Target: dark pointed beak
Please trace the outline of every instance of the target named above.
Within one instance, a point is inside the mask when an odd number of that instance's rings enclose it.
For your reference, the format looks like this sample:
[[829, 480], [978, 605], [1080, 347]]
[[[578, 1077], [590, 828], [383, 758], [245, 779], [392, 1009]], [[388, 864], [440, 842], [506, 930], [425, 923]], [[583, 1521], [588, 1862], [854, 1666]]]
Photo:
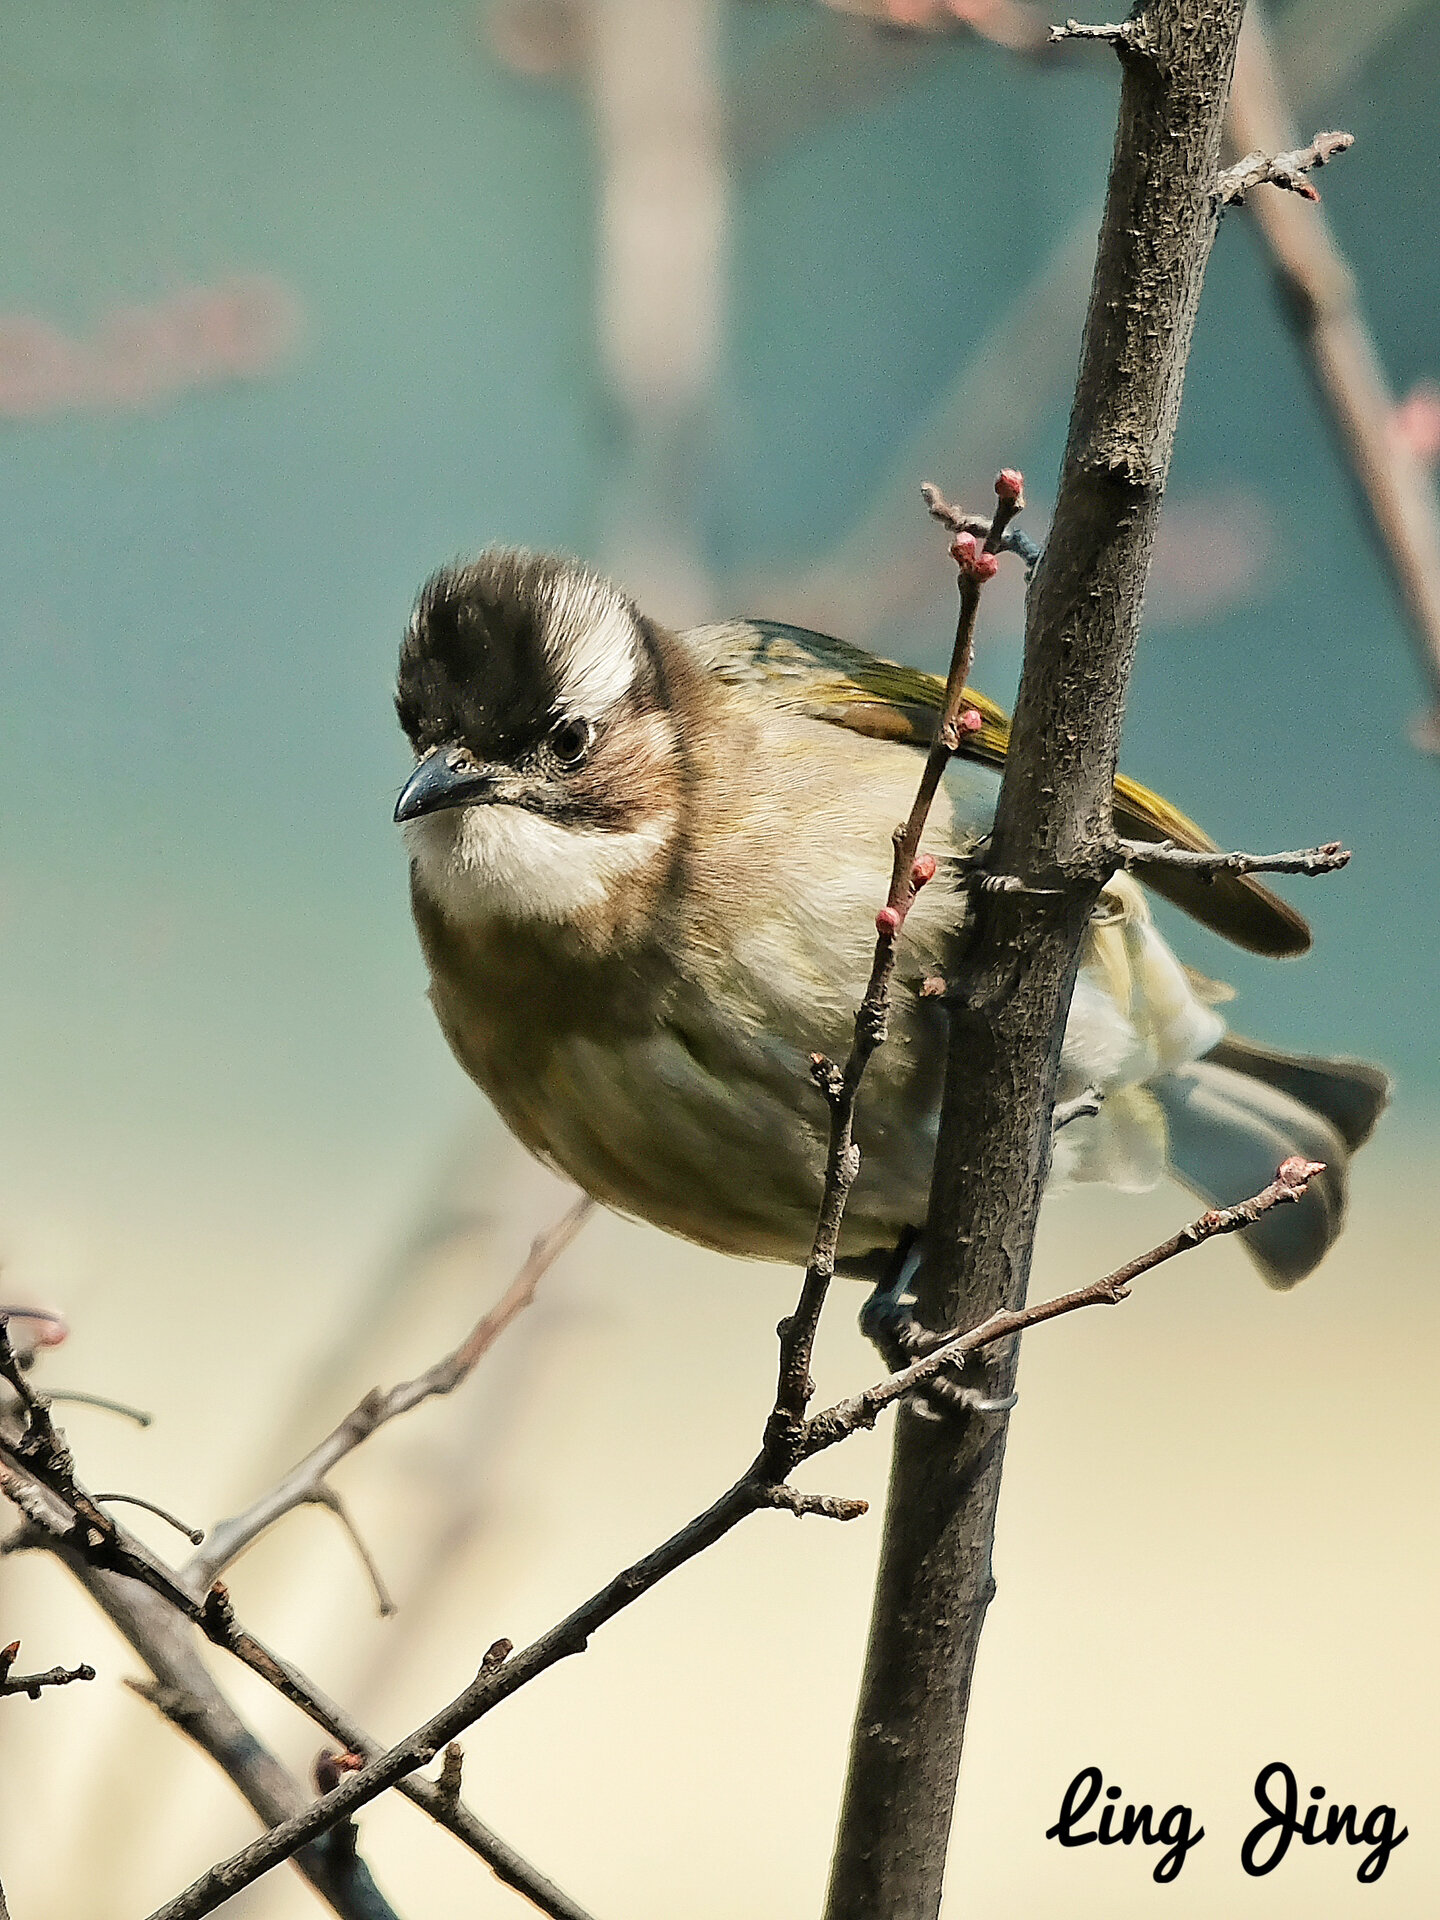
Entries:
[[498, 786], [498, 770], [477, 763], [465, 749], [443, 746], [435, 749], [419, 763], [400, 795], [395, 808], [394, 822], [402, 824], [438, 811], [486, 801], [494, 797]]

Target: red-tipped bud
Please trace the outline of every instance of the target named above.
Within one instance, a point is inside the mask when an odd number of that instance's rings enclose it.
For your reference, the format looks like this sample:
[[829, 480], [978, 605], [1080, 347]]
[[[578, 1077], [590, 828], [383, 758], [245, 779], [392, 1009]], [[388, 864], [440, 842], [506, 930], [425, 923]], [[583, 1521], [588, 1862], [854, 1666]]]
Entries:
[[892, 938], [897, 935], [902, 923], [902, 916], [896, 908], [886, 905], [877, 912], [875, 922], [877, 933], [883, 938]]
[[1003, 469], [996, 478], [995, 491], [998, 499], [1003, 503], [1011, 506], [1018, 511], [1024, 507], [1023, 477], [1019, 470], [1011, 469]]
[[358, 1753], [349, 1751], [322, 1750], [316, 1757], [313, 1770], [316, 1787], [323, 1796], [333, 1792], [345, 1773], [361, 1771], [365, 1765], [364, 1757]]
[[1277, 1180], [1289, 1188], [1303, 1188], [1325, 1170], [1325, 1165], [1297, 1155], [1288, 1157], [1277, 1169]]
[[917, 891], [933, 879], [937, 870], [937, 863], [935, 857], [928, 853], [921, 853], [914, 860], [911, 871], [912, 885]]
[[998, 570], [998, 557], [984, 550], [974, 535], [968, 532], [962, 532], [955, 537], [950, 546], [950, 552], [962, 576], [977, 582], [983, 582], [993, 577]]
[[957, 726], [960, 732], [971, 733], [978, 732], [984, 726], [983, 718], [977, 709], [970, 707], [963, 710], [958, 717]]

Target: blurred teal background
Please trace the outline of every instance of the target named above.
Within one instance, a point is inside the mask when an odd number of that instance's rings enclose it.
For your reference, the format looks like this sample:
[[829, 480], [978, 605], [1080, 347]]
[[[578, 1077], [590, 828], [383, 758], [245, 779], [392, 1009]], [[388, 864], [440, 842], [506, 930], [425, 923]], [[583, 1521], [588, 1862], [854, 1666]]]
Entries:
[[[109, 1341], [126, 1325], [161, 1381], [164, 1331], [218, 1354], [252, 1309], [294, 1335], [285, 1364], [296, 1375], [474, 1103], [432, 1027], [390, 811], [407, 759], [389, 704], [393, 656], [415, 587], [436, 563], [495, 539], [565, 548], [616, 566], [657, 611], [808, 615], [829, 555], [864, 575], [867, 517], [892, 474], [911, 495], [924, 478], [981, 508], [995, 467], [1023, 466], [1039, 534], [1061, 450], [1077, 333], [1061, 325], [1040, 373], [1022, 347], [984, 362], [991, 411], [947, 465], [939, 423], [1004, 315], [1042, 329], [1054, 304], [1040, 277], [1094, 213], [1114, 125], [1114, 64], [1096, 48], [1031, 65], [979, 38], [881, 40], [818, 7], [732, 3], [709, 10], [709, 93], [691, 115], [721, 172], [709, 357], [650, 411], [602, 320], [601, 155], [582, 7], [460, 4], [280, 6], [255, 0], [39, 0], [7, 11], [0, 75], [0, 656], [2, 726], [0, 1244], [33, 1296], [87, 1302]], [[1336, 880], [1282, 883], [1315, 923], [1315, 953], [1284, 968], [1228, 952], [1190, 925], [1175, 933], [1184, 957], [1237, 985], [1236, 1026], [1278, 1044], [1378, 1058], [1397, 1073], [1396, 1107], [1357, 1175], [1392, 1192], [1429, 1186], [1440, 1086], [1435, 964], [1438, 769], [1406, 737], [1426, 695], [1402, 623], [1242, 215], [1228, 217], [1211, 265], [1172, 477], [1172, 523], [1132, 695], [1125, 763], [1231, 843], [1256, 849], [1344, 837], [1356, 859]], [[1325, 70], [1320, 0], [1275, 14], [1307, 124], [1349, 127], [1358, 145], [1321, 183], [1397, 392], [1439, 374], [1440, 202], [1433, 191], [1440, 7], [1391, 5], [1362, 51]], [[935, 567], [919, 598], [827, 589], [836, 627], [904, 658], [938, 666], [948, 645], [949, 583], [916, 498], [914, 537]], [[1019, 601], [1012, 589], [981, 639], [977, 684], [1008, 700], [1018, 665]], [[280, 1386], [221, 1375], [217, 1393], [267, 1405]], [[97, 1385], [111, 1346], [79, 1343]], [[645, 559], [652, 520], [673, 565]]]

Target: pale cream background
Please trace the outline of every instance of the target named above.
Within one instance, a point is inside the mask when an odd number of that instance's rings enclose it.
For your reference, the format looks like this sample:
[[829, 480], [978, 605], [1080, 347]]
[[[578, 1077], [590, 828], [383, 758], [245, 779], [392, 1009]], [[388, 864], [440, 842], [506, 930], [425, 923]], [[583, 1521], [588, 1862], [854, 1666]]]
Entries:
[[[1288, 1298], [1265, 1292], [1234, 1245], [1211, 1247], [1143, 1283], [1130, 1304], [1054, 1325], [1029, 1337], [996, 1556], [999, 1591], [982, 1647], [946, 1914], [1008, 1907], [1108, 1920], [1146, 1913], [1429, 1916], [1437, 1877], [1434, 1463], [1432, 1238], [1415, 1211], [1427, 1168], [1420, 1141], [1389, 1138], [1367, 1156], [1350, 1231], [1319, 1277]], [[244, 1618], [394, 1737], [463, 1685], [492, 1638], [530, 1636], [705, 1503], [748, 1458], [772, 1387], [773, 1325], [795, 1291], [788, 1271], [728, 1264], [637, 1227], [602, 1217], [554, 1270], [536, 1306], [454, 1400], [417, 1411], [346, 1465], [339, 1479], [404, 1604], [397, 1621], [377, 1622], [349, 1547], [324, 1514], [293, 1517], [236, 1574]], [[875, 1514], [848, 1527], [762, 1515], [603, 1631], [589, 1650], [507, 1705], [467, 1741], [467, 1791], [475, 1807], [604, 1920], [812, 1914], [820, 1898], [879, 1533]], [[371, 1384], [403, 1376], [457, 1335], [561, 1196], [482, 1122], [448, 1193], [493, 1215], [474, 1240], [418, 1268], [334, 1378], [312, 1373], [344, 1319], [364, 1324], [369, 1286], [336, 1246], [285, 1263], [195, 1217], [159, 1248], [111, 1230], [110, 1269], [68, 1294], [79, 1330], [50, 1375], [142, 1398], [161, 1418], [148, 1435], [76, 1408], [69, 1423], [91, 1481], [141, 1488], [197, 1517], [224, 1512]], [[56, 1565], [35, 1557], [4, 1563], [0, 1607], [36, 1664], [92, 1658], [96, 1685], [5, 1706], [0, 1856], [15, 1920], [141, 1915], [254, 1827], [227, 1787], [118, 1682], [137, 1667]], [[1236, 1863], [1257, 1768], [1278, 1757], [1343, 1799], [1393, 1802], [1412, 1831], [1376, 1887], [1356, 1885], [1359, 1851], [1297, 1848], [1271, 1878], [1248, 1882]], [[1133, 1797], [1191, 1804], [1209, 1832], [1173, 1886], [1154, 1887], [1143, 1848], [1064, 1851], [1042, 1839], [1070, 1776], [1092, 1760]], [[365, 1854], [405, 1915], [519, 1913], [515, 1899], [410, 1807], [389, 1800], [364, 1817]], [[1053, 1292], [1172, 1229], [1188, 1205], [1170, 1190], [1146, 1198], [1064, 1197], [1049, 1208], [1037, 1286]], [[843, 1392], [875, 1371], [852, 1323], [859, 1296], [842, 1288], [821, 1343], [822, 1392]], [[888, 1438], [882, 1431], [814, 1464], [810, 1484], [880, 1499]], [[315, 1752], [317, 1735], [234, 1667], [221, 1680], [295, 1765]], [[254, 1920], [313, 1913], [310, 1893], [284, 1871], [228, 1909]]]

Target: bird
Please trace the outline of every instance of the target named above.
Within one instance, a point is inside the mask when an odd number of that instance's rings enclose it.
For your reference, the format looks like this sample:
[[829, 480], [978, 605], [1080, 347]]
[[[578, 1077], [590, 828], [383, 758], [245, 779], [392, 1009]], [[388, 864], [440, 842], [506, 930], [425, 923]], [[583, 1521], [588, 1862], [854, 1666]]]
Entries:
[[[457, 1060], [528, 1149], [603, 1204], [726, 1254], [803, 1264], [812, 1245], [826, 1158], [829, 1115], [812, 1082], [813, 1056], [843, 1057], [872, 958], [876, 906], [887, 894], [893, 824], [908, 812], [922, 760], [940, 723], [944, 682], [825, 635], [776, 621], [736, 619], [675, 631], [650, 618], [612, 581], [570, 557], [495, 546], [437, 570], [421, 589], [401, 644], [395, 708], [416, 760], [394, 810], [408, 844], [411, 902], [439, 1025]], [[1342, 1229], [1350, 1157], [1370, 1134], [1389, 1095], [1387, 1074], [1363, 1061], [1288, 1054], [1230, 1033], [1219, 1009], [1228, 991], [1182, 964], [1156, 926], [1144, 888], [1123, 871], [1106, 884], [1087, 931], [1060, 1058], [1059, 1097], [1097, 1089], [1099, 1108], [1056, 1134], [1052, 1186], [1097, 1181], [1143, 1191], [1169, 1175], [1217, 1206], [1249, 1197], [1293, 1154], [1325, 1165], [1300, 1204], [1265, 1214], [1244, 1239], [1266, 1281], [1287, 1289], [1314, 1268]], [[871, 1279], [924, 1221], [943, 1081], [946, 1012], [932, 986], [967, 910], [966, 868], [990, 830], [1009, 733], [1002, 710], [967, 689], [980, 723], [952, 756], [925, 835], [938, 869], [909, 912], [897, 963], [888, 1043], [873, 1057], [854, 1117], [860, 1163], [841, 1229], [837, 1268]], [[1309, 948], [1306, 921], [1253, 876], [1149, 869], [1148, 885], [1246, 950], [1286, 958]], [[1122, 776], [1115, 785], [1116, 828], [1127, 837], [1213, 851], [1215, 842], [1169, 802]]]

